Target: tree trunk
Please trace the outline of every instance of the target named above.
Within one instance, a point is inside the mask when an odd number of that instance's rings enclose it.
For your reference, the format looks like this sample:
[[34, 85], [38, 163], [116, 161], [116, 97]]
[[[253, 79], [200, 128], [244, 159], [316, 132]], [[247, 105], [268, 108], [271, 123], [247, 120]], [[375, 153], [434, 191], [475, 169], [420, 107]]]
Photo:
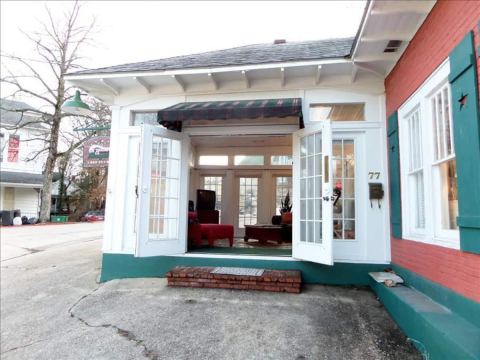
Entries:
[[61, 117], [61, 105], [63, 104], [64, 90], [64, 85], [60, 83], [58, 101], [52, 121], [53, 122], [50, 134], [49, 149], [43, 176], [43, 182], [40, 212], [40, 222], [43, 223], [50, 221], [51, 206], [52, 186], [53, 173], [54, 173], [57, 158], [59, 133]]
[[[51, 136], [49, 144], [49, 150], [44, 170], [40, 213], [40, 222], [43, 223], [48, 222], [50, 218], [51, 207], [52, 185], [53, 175], [56, 163], [57, 157], [57, 152], [59, 132], [60, 122], [60, 118], [53, 120], [53, 123], [51, 131]], [[59, 110], [58, 112], [59, 116], [60, 114]]]

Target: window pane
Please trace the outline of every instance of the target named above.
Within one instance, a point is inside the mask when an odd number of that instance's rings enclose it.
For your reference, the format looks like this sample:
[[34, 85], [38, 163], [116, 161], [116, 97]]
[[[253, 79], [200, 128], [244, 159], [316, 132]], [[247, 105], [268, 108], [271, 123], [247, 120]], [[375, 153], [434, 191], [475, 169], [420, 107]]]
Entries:
[[132, 125], [137, 126], [139, 126], [143, 124], [158, 125], [157, 116], [157, 112], [134, 112], [133, 114]]
[[264, 165], [264, 156], [262, 155], [235, 155], [234, 160], [234, 166], [253, 165]]
[[456, 162], [454, 159], [441, 164], [440, 169], [441, 176], [442, 216], [442, 229], [452, 230], [459, 229], [456, 223], [456, 219], [458, 215], [458, 196], [457, 181]]
[[228, 164], [228, 156], [226, 155], [203, 155], [199, 156], [199, 165], [220, 166], [227, 166]]
[[325, 104], [321, 104], [315, 105], [311, 107], [311, 121], [322, 121], [326, 120], [337, 121], [365, 121], [364, 110], [364, 103], [327, 103]]
[[[281, 203], [285, 198], [288, 193], [290, 197], [291, 197], [292, 193], [292, 177], [277, 177], [276, 180], [276, 213], [280, 215]], [[293, 200], [290, 198], [291, 202]]]
[[257, 203], [258, 185], [257, 178], [240, 178], [239, 187], [240, 185], [239, 198], [239, 228], [242, 228], [246, 225], [252, 225], [257, 223]]
[[179, 207], [179, 195], [180, 190], [179, 185], [180, 161], [169, 156], [168, 148], [177, 147], [178, 140], [165, 139], [154, 135], [152, 147], [150, 190], [149, 223], [149, 238], [155, 240], [174, 238], [178, 236], [178, 229], [177, 222]]
[[[333, 235], [335, 239], [350, 240], [355, 240], [355, 149], [355, 145], [353, 140], [333, 140], [333, 180], [335, 185], [343, 190], [340, 197], [333, 207], [333, 220], [334, 231]], [[348, 223], [349, 227], [345, 227]]]
[[431, 104], [432, 122], [433, 122], [435, 150], [435, 160], [440, 161], [454, 155], [453, 144], [453, 135], [451, 130], [450, 101], [450, 91], [448, 83], [432, 96]]
[[292, 165], [292, 156], [288, 155], [275, 155], [271, 156], [271, 165]]

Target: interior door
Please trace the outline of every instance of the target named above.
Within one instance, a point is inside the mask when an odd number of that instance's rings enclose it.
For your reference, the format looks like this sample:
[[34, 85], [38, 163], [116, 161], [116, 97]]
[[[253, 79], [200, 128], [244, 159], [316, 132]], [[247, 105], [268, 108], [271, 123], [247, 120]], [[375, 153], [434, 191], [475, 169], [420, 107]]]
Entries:
[[295, 132], [293, 136], [293, 213], [293, 230], [292, 253], [294, 258], [325, 264], [333, 265], [333, 256], [332, 252], [333, 242], [333, 221], [332, 206], [333, 202], [331, 165], [332, 149], [332, 138], [331, 125], [329, 121], [323, 121], [321, 124]]
[[187, 241], [187, 220], [189, 161], [190, 143], [187, 135], [151, 125], [142, 125], [140, 152], [140, 166], [138, 186], [137, 235], [135, 250], [135, 256], [142, 257], [151, 256], [181, 254], [186, 253]]

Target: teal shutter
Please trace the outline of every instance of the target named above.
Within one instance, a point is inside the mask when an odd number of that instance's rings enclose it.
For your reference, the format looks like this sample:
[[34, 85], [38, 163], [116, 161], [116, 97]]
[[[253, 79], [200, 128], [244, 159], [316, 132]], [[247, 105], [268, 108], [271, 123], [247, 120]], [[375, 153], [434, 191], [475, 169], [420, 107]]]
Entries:
[[388, 138], [389, 173], [390, 189], [390, 202], [391, 206], [390, 211], [390, 218], [392, 234], [395, 238], [402, 238], [402, 223], [401, 204], [400, 181], [400, 168], [399, 147], [398, 124], [398, 115], [396, 110], [388, 119], [388, 130], [387, 134]]
[[460, 246], [462, 250], [480, 254], [480, 141], [479, 106], [477, 74], [473, 35], [471, 31], [453, 50], [449, 56], [451, 71], [450, 69], [449, 81], [451, 85], [452, 103], [452, 117], [454, 136], [454, 142], [457, 166], [459, 213], [457, 221], [460, 231]]

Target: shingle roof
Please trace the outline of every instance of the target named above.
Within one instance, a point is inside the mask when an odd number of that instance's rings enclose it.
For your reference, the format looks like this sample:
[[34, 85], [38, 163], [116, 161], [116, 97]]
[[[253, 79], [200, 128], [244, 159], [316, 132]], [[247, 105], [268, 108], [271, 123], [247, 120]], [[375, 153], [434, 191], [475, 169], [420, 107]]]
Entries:
[[[28, 122], [28, 126], [32, 128], [41, 129], [47, 129], [46, 125], [43, 123], [41, 118], [36, 114], [30, 113], [28, 112], [36, 109], [23, 102], [12, 100], [4, 99], [0, 99], [0, 124], [2, 125], [17, 126], [22, 125]], [[9, 111], [10, 110], [25, 110], [23, 116], [21, 112]]]
[[26, 184], [37, 185], [41, 186], [43, 183], [43, 174], [28, 173], [22, 172], [18, 172], [0, 171], [0, 182], [5, 183]]
[[353, 36], [349, 38], [341, 38], [312, 41], [261, 44], [249, 45], [227, 49], [155, 60], [113, 66], [79, 71], [72, 74], [78, 75], [83, 74], [99, 74], [125, 72], [150, 71], [155, 71], [181, 69], [246, 65], [296, 61], [314, 60], [334, 58], [342, 58], [349, 57], [354, 40]]

